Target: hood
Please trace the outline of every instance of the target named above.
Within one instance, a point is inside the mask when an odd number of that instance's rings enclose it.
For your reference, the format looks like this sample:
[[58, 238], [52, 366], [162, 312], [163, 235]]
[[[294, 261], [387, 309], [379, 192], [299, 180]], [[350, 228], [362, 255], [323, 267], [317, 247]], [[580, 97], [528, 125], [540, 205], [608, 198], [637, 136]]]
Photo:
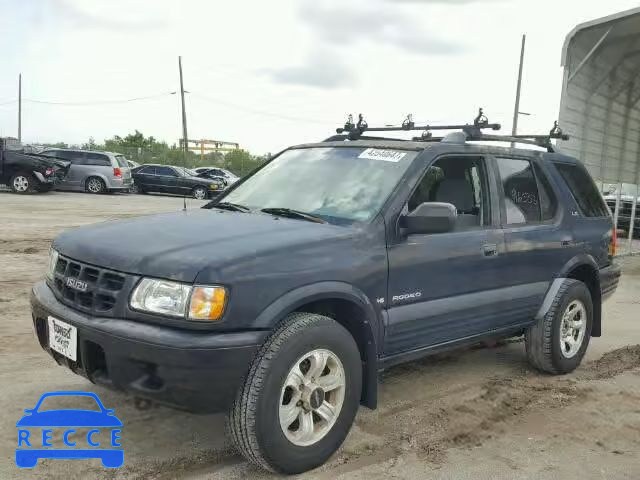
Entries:
[[290, 252], [295, 247], [306, 247], [332, 239], [354, 236], [355, 228], [288, 219], [259, 213], [246, 213], [207, 209], [199, 209], [190, 211], [149, 216], [126, 220], [111, 221], [66, 231], [54, 240], [53, 247], [63, 255], [79, 261], [127, 273], [192, 282], [202, 269], [216, 270], [220, 267], [235, 263], [248, 257], [253, 258], [274, 249]]
[[216, 180], [205, 177], [195, 176], [187, 176], [183, 178], [185, 178], [190, 181], [206, 185], [217, 183]]

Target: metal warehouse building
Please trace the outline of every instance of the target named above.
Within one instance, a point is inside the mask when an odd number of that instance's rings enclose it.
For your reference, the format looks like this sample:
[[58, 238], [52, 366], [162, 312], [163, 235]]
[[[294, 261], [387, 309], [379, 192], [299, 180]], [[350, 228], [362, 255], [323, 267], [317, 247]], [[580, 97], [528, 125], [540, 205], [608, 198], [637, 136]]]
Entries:
[[[579, 25], [567, 36], [562, 52], [562, 63], [564, 70], [559, 122], [565, 132], [570, 134], [571, 140], [562, 143], [562, 150], [582, 160], [592, 175], [603, 187], [607, 194], [608, 184], [616, 184], [611, 187], [617, 198], [608, 200], [619, 226], [625, 216], [627, 225], [635, 225], [631, 213], [635, 214], [640, 178], [640, 7]], [[632, 249], [631, 239], [633, 228], [629, 228], [629, 253]]]

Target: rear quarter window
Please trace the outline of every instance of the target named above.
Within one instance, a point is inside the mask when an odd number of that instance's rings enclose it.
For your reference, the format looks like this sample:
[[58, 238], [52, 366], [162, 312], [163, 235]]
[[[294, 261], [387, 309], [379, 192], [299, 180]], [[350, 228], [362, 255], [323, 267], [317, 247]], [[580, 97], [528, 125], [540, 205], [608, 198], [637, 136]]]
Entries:
[[118, 165], [119, 166], [125, 168], [129, 168], [129, 165], [125, 156], [121, 155], [116, 155], [115, 158]]
[[86, 153], [86, 163], [84, 163], [88, 165], [101, 166], [112, 166], [108, 156], [104, 154], [96, 153]]
[[593, 180], [587, 171], [582, 165], [576, 164], [560, 163], [554, 162], [555, 166], [575, 200], [582, 215], [586, 217], [604, 217], [609, 216], [609, 212]]

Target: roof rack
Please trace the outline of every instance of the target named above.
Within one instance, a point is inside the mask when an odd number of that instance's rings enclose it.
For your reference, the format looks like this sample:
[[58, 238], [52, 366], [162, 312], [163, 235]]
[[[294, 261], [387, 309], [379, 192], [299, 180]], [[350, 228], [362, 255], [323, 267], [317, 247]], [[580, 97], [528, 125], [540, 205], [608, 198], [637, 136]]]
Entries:
[[[352, 115], [350, 114], [344, 126], [336, 129], [337, 135], [328, 138], [324, 141], [361, 140], [390, 140], [401, 141], [405, 139], [368, 136], [362, 135], [366, 132], [422, 131], [421, 137], [412, 137], [411, 141], [422, 142], [463, 143], [467, 141], [491, 141], [516, 143], [532, 145], [545, 148], [550, 152], [555, 152], [551, 139], [568, 140], [570, 135], [564, 134], [556, 120], [553, 127], [547, 135], [502, 135], [486, 134], [482, 131], [488, 129], [496, 131], [501, 129], [501, 125], [497, 123], [490, 123], [481, 107], [472, 124], [450, 125], [416, 125], [410, 113], [399, 126], [369, 127], [363, 115], [359, 114], [358, 122], [354, 124]], [[440, 130], [460, 130], [441, 137], [434, 137], [432, 131]]]
[[364, 132], [420, 131], [427, 132], [437, 130], [461, 130], [476, 134], [480, 133], [482, 129], [500, 130], [501, 125], [496, 123], [489, 123], [488, 119], [484, 114], [481, 107], [478, 115], [474, 120], [473, 124], [449, 125], [415, 125], [412, 114], [407, 115], [400, 126], [369, 127], [362, 114], [359, 114], [359, 118], [357, 124], [353, 124], [353, 115], [350, 114], [347, 121], [344, 126], [336, 129], [337, 134], [347, 133], [349, 140], [356, 140], [360, 138]]

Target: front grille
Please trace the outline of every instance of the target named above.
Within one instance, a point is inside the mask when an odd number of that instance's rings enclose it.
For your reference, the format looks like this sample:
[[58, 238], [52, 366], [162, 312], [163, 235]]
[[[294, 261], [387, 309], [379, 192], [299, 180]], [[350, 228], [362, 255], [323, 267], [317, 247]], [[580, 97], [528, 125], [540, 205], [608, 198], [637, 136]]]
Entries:
[[55, 268], [52, 288], [59, 300], [68, 305], [84, 312], [96, 315], [102, 315], [107, 314], [113, 310], [117, 304], [120, 297], [124, 293], [127, 276], [124, 274], [86, 264], [60, 256]]

